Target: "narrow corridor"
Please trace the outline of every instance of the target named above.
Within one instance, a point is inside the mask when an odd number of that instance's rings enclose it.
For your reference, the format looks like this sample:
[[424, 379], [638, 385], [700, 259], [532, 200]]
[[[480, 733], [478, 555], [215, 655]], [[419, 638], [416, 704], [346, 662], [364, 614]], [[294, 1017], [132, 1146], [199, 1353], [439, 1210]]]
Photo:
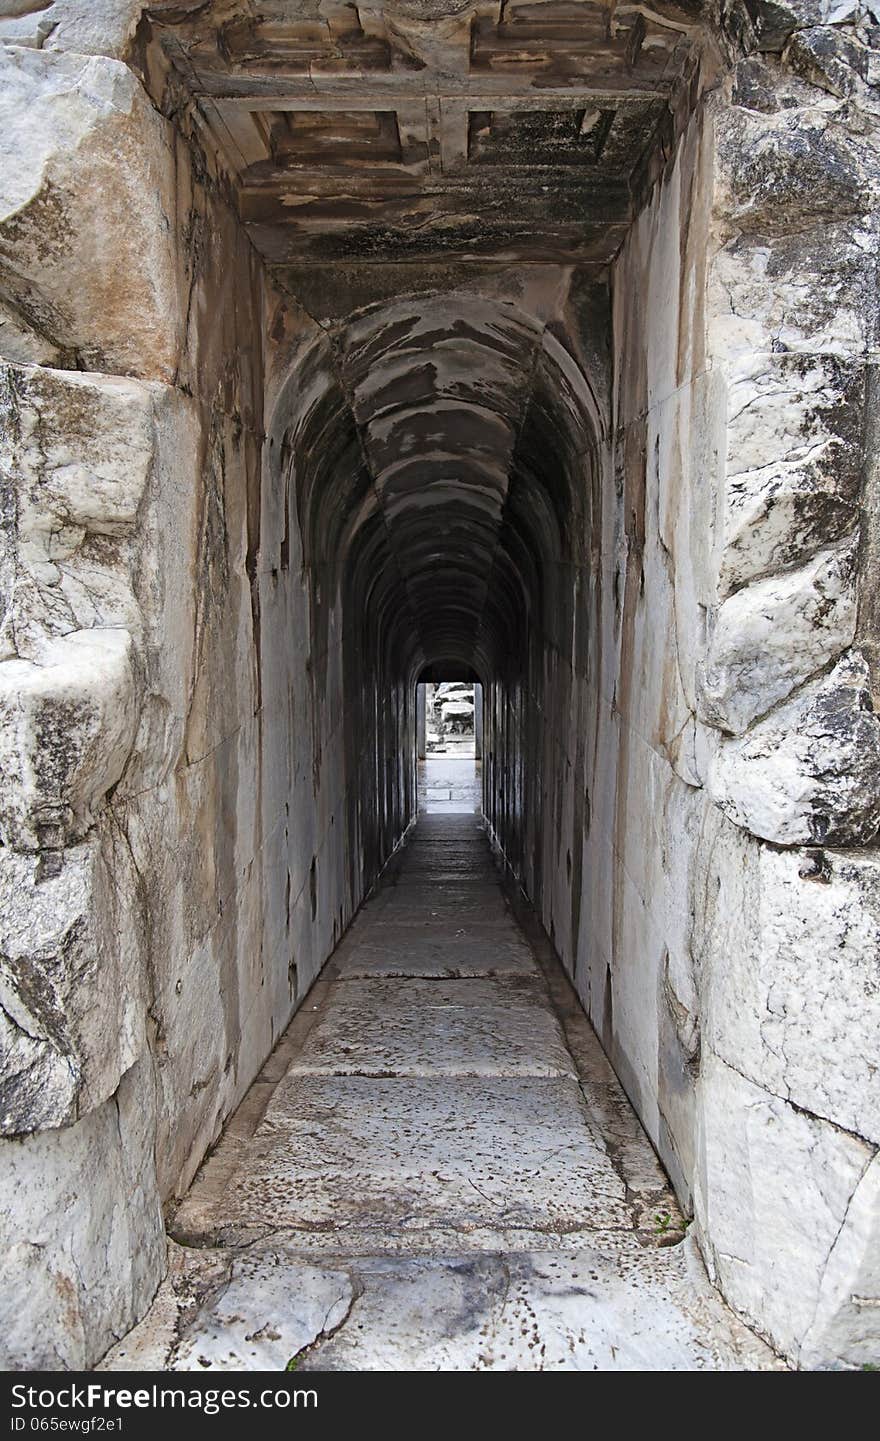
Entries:
[[502, 883], [478, 815], [424, 812], [332, 958], [172, 1220], [172, 1268], [151, 1313], [102, 1363], [109, 1369], [284, 1369], [294, 1358], [297, 1370], [753, 1369], [775, 1364], [770, 1353], [723, 1308], [706, 1281], [662, 1172], [537, 922]]

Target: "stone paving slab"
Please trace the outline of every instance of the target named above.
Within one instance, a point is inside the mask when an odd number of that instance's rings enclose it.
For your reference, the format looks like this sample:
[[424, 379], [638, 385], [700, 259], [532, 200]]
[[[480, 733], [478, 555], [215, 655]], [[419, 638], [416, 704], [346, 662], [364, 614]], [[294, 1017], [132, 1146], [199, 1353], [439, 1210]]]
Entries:
[[[497, 873], [497, 869], [492, 853], [487, 847], [485, 835], [478, 827], [473, 827], [467, 835], [454, 838], [436, 831], [430, 836], [413, 835], [413, 839], [398, 855], [401, 869], [416, 870], [443, 857], [453, 869], [468, 869], [476, 867]], [[447, 827], [458, 824], [457, 819], [446, 817], [443, 822]], [[419, 822], [419, 827], [431, 817], [423, 817]]]
[[447, 883], [455, 887], [475, 883], [486, 886], [499, 884], [499, 873], [494, 864], [486, 857], [481, 857], [469, 865], [462, 864], [459, 848], [450, 848], [446, 853], [435, 851], [418, 858], [411, 864], [396, 868], [390, 883], [396, 886], [407, 884], [417, 885]]
[[[416, 829], [411, 833], [412, 837], [407, 846], [408, 854], [416, 854], [428, 848], [444, 845], [448, 846], [451, 841], [464, 842], [470, 851], [480, 845], [485, 846], [486, 832], [481, 815], [475, 812], [463, 812], [456, 816], [425, 814], [419, 816]], [[491, 854], [484, 849], [483, 856], [487, 857]]]
[[231, 1252], [241, 1247], [267, 1244], [274, 1237], [301, 1256], [323, 1259], [341, 1254], [356, 1255], [432, 1256], [470, 1253], [474, 1251], [494, 1251], [500, 1254], [539, 1250], [574, 1250], [588, 1245], [613, 1258], [631, 1251], [640, 1258], [645, 1251], [656, 1247], [656, 1234], [617, 1227], [603, 1229], [592, 1226], [556, 1232], [526, 1226], [457, 1228], [439, 1223], [416, 1229], [379, 1229], [352, 1223], [336, 1228], [309, 1230], [287, 1228], [276, 1232], [267, 1224], [242, 1227], [206, 1227], [187, 1238], [182, 1229], [173, 1228], [176, 1240], [197, 1249], [205, 1249], [209, 1242]]
[[417, 887], [441, 883], [455, 890], [476, 884], [484, 888], [499, 888], [499, 871], [489, 857], [478, 853], [471, 864], [462, 864], [463, 845], [433, 849], [415, 857], [411, 865], [409, 857], [396, 859], [388, 866], [373, 893], [399, 889], [403, 884]]
[[447, 889], [454, 898], [476, 888], [488, 894], [493, 892], [497, 898], [500, 894], [498, 874], [494, 867], [482, 865], [456, 871], [449, 869], [442, 856], [434, 860], [433, 866], [420, 869], [404, 866], [389, 871], [386, 878], [377, 889], [384, 893], [396, 893], [404, 890], [413, 891]]
[[[422, 816], [418, 823], [419, 832], [417, 840], [415, 833], [403, 852], [399, 854], [406, 867], [415, 866], [431, 856], [444, 855], [453, 863], [459, 865], [466, 863], [493, 866], [494, 862], [492, 854], [487, 846], [485, 832], [477, 825], [471, 823], [479, 818], [462, 815], [457, 817], [453, 816], [436, 817]], [[420, 832], [421, 825], [433, 821], [433, 829], [423, 836]], [[440, 829], [441, 822], [445, 830]]]
[[298, 1372], [345, 1370], [428, 1371], [577, 1371], [784, 1370], [769, 1350], [726, 1311], [708, 1284], [690, 1243], [663, 1252], [616, 1252], [586, 1244], [570, 1250], [404, 1257], [348, 1254], [319, 1258], [304, 1256], [285, 1245], [254, 1246], [243, 1252], [185, 1249], [171, 1244], [169, 1273], [150, 1315], [112, 1350], [98, 1369], [233, 1372], [259, 1369], [281, 1371], [293, 1363]]
[[473, 869], [456, 873], [446, 870], [441, 860], [434, 869], [421, 871], [408, 868], [402, 869], [380, 888], [384, 893], [406, 897], [406, 904], [415, 904], [422, 893], [429, 894], [448, 893], [450, 903], [461, 900], [465, 902], [472, 901], [477, 894], [500, 899], [498, 874], [492, 869], [477, 870]]
[[489, 895], [492, 888], [498, 885], [497, 875], [493, 871], [479, 872], [453, 872], [441, 865], [431, 870], [417, 871], [411, 870], [388, 882], [382, 889], [404, 898], [408, 893], [423, 892], [428, 895], [433, 892], [435, 897], [439, 892], [448, 889], [461, 893], [469, 893], [471, 897], [478, 895]]
[[468, 977], [534, 974], [534, 963], [528, 947], [518, 938], [481, 945], [457, 939], [441, 939], [431, 936], [412, 936], [402, 941], [391, 938], [386, 942], [367, 940], [337, 953], [324, 973], [328, 979], [356, 979], [388, 977]]
[[432, 1259], [371, 1258], [353, 1263], [350, 1271], [361, 1294], [353, 1299], [346, 1323], [325, 1339], [320, 1338], [299, 1360], [299, 1371], [363, 1370], [670, 1371], [737, 1369], [729, 1345], [692, 1312], [681, 1276], [683, 1265], [664, 1256], [660, 1266], [642, 1265], [622, 1274], [620, 1266], [590, 1249], [554, 1253], [482, 1254]]
[[392, 921], [423, 926], [427, 924], [443, 925], [453, 921], [507, 921], [510, 917], [509, 909], [495, 881], [493, 885], [475, 886], [416, 884], [386, 887], [371, 898], [363, 914], [375, 920], [381, 917], [384, 924]]
[[684, 1229], [667, 1181], [543, 933], [512, 891], [508, 905], [483, 832], [474, 817], [427, 815], [388, 868], [173, 1217], [172, 1271], [149, 1318], [108, 1357], [108, 1367], [225, 1370], [283, 1369], [294, 1356], [299, 1370], [710, 1370], [768, 1368], [778, 1363], [715, 1299], [698, 1259], [685, 1260]]
[[364, 907], [349, 930], [348, 935], [352, 942], [358, 944], [366, 942], [386, 943], [392, 934], [398, 934], [402, 943], [408, 938], [443, 937], [462, 941], [472, 937], [475, 941], [487, 944], [514, 942], [521, 933], [516, 921], [509, 911], [477, 905], [459, 909], [438, 904], [432, 907], [425, 903], [418, 909], [389, 904], [378, 896]]
[[487, 856], [479, 857], [470, 865], [462, 865], [460, 848], [450, 848], [446, 853], [433, 851], [409, 864], [396, 868], [390, 882], [397, 887], [403, 884], [421, 885], [438, 883], [442, 877], [449, 877], [447, 883], [454, 888], [476, 883], [484, 886], [499, 885], [499, 871]]
[[377, 1078], [286, 1075], [221, 1198], [211, 1198], [200, 1217], [198, 1184], [176, 1212], [175, 1231], [192, 1239], [200, 1228], [213, 1233], [216, 1219], [210, 1201], [217, 1201], [237, 1227], [417, 1229], [527, 1226], [540, 1231], [632, 1226], [625, 1188], [590, 1121], [578, 1083], [570, 1078]]
[[429, 804], [432, 812], [455, 814], [471, 812], [476, 812], [479, 806], [479, 801], [476, 797], [472, 800], [462, 800], [430, 799]]
[[458, 942], [470, 941], [476, 944], [503, 944], [515, 942], [522, 934], [513, 916], [508, 914], [492, 918], [481, 917], [475, 907], [473, 914], [463, 915], [459, 912], [415, 914], [404, 916], [378, 908], [375, 912], [363, 916], [350, 931], [353, 940], [385, 943], [394, 936], [402, 945], [409, 939], [434, 936], [441, 933]]
[[502, 1076], [576, 1076], [561, 1028], [538, 981], [531, 983], [478, 979], [454, 980], [388, 979], [340, 982], [331, 989], [328, 1002], [289, 1069], [289, 1075]]
[[423, 814], [419, 817], [416, 835], [411, 843], [419, 846], [439, 842], [447, 844], [464, 841], [468, 842], [482, 839], [485, 844], [486, 833], [481, 817], [478, 812], [462, 811], [455, 816], [436, 814]]

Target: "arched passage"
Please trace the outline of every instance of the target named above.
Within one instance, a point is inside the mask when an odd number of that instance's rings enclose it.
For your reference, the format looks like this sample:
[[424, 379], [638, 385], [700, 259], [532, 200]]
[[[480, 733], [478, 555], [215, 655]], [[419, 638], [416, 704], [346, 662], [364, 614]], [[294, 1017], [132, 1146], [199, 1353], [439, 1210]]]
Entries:
[[[610, 6], [597, 0], [392, 0], [374, 7], [323, 0], [106, 0], [0, 4], [1, 132], [9, 151], [0, 186], [2, 628], [0, 632], [0, 828], [2, 1059], [4, 1330], [12, 1366], [89, 1365], [148, 1308], [166, 1266], [165, 1223], [212, 1149], [257, 1104], [328, 960], [394, 878], [414, 807], [414, 692], [419, 677], [453, 668], [477, 675], [485, 691], [484, 811], [494, 846], [533, 906], [605, 1049], [590, 1052], [600, 1088], [622, 1085], [669, 1176], [710, 1274], [732, 1307], [795, 1364], [858, 1366], [876, 1359], [878, 1187], [875, 957], [880, 911], [876, 435], [876, 27], [858, 6], [823, 17], [799, 2]], [[470, 856], [481, 885], [491, 863], [477, 846]], [[616, 1113], [605, 1154], [624, 1154]]]
[[[516, 866], [539, 872], [537, 829], [526, 835], [521, 820], [543, 788], [541, 764], [529, 767], [523, 797], [523, 748], [534, 754], [543, 686], [572, 655], [577, 595], [589, 595], [589, 516], [601, 487], [600, 458], [608, 427], [588, 379], [563, 341], [515, 302], [446, 295], [408, 297], [364, 311], [327, 337], [306, 340], [278, 389], [269, 430], [269, 490], [293, 510], [285, 525], [302, 535], [302, 555], [293, 559], [308, 586], [311, 684], [322, 691], [333, 666], [344, 695], [348, 834], [352, 855], [363, 857], [362, 885], [369, 886], [412, 814], [413, 688], [423, 672], [471, 671], [482, 679], [494, 728], [487, 744], [486, 810]], [[330, 654], [331, 630], [340, 649]]]

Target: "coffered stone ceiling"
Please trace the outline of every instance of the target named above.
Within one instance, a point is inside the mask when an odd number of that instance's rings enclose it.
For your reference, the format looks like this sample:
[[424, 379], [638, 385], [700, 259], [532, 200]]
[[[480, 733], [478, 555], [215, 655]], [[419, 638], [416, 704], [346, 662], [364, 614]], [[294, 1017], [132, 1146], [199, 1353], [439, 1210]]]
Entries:
[[491, 5], [438, 0], [361, 5], [308, 0], [210, 0], [152, 11], [152, 37], [177, 80], [192, 97], [200, 119], [234, 179], [241, 216], [270, 265], [462, 258], [604, 262], [618, 247], [651, 154], [670, 132], [671, 112], [686, 101], [699, 53], [701, 0], [660, 0], [652, 5], [596, 0], [497, 0]]

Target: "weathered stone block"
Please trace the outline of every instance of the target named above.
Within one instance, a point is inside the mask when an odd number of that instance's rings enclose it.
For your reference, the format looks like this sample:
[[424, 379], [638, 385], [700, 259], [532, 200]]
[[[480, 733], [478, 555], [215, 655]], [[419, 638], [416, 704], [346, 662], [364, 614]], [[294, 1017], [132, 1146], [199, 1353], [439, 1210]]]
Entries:
[[880, 1350], [880, 1332], [876, 1320], [880, 1298], [880, 1157], [875, 1153], [872, 1160], [867, 1164], [851, 1197], [846, 1214], [820, 1276], [815, 1314], [800, 1343], [799, 1361], [805, 1369], [829, 1369], [829, 1357], [841, 1357], [850, 1367], [875, 1368]]
[[16, 1135], [70, 1124], [113, 1094], [122, 1076], [144, 1050], [145, 976], [142, 966], [143, 927], [137, 877], [124, 841], [110, 829], [101, 839], [94, 835], [48, 867], [36, 857], [0, 849], [0, 1006], [4, 1045], [0, 1071], [0, 1131]]
[[83, 1120], [61, 1132], [0, 1143], [5, 1182], [0, 1200], [0, 1362], [5, 1369], [78, 1370], [88, 1367], [144, 1314], [165, 1272], [165, 1238], [154, 1164], [155, 1102], [151, 1063], [146, 1061], [128, 1071], [115, 1095]]
[[41, 48], [69, 50], [82, 55], [94, 54], [122, 58], [144, 8], [144, 0], [0, 0], [0, 42]]
[[823, 17], [823, 0], [746, 0], [746, 8], [752, 20], [759, 49], [764, 52], [781, 51], [789, 38], [798, 25], [820, 22]]
[[693, 944], [700, 965], [704, 1041], [721, 1059], [767, 1091], [874, 1144], [880, 1143], [880, 1075], [876, 1063], [876, 1001], [880, 947], [880, 864], [872, 851], [786, 850], [768, 847], [722, 821], [699, 858], [698, 885], [708, 903], [697, 919]]
[[20, 849], [58, 848], [85, 834], [93, 823], [101, 800], [120, 778], [133, 744], [137, 722], [137, 691], [131, 638], [126, 631], [101, 629], [77, 632], [46, 645], [38, 662], [11, 660], [0, 662], [0, 828], [4, 844]]
[[717, 585], [722, 596], [755, 578], [807, 560], [814, 550], [839, 538], [854, 524], [862, 468], [865, 376], [862, 362], [825, 355], [772, 355], [764, 353], [739, 357], [729, 378], [728, 398], [727, 474], [718, 524]]
[[742, 736], [721, 740], [709, 766], [708, 787], [711, 796], [729, 818], [761, 838], [782, 845], [862, 845], [874, 839], [880, 826], [880, 723], [873, 712], [866, 665], [859, 652], [844, 657], [830, 674], [808, 685]]
[[837, 97], [849, 96], [868, 75], [868, 48], [849, 34], [842, 33], [831, 26], [820, 25], [797, 30], [793, 35], [786, 50], [785, 60], [789, 67], [811, 83]]
[[709, 278], [709, 334], [712, 353], [735, 365], [739, 356], [813, 352], [827, 356], [856, 356], [872, 345], [876, 329], [878, 309], [874, 278], [877, 248], [876, 221], [860, 218], [838, 221], [783, 235], [737, 235], [713, 255]]
[[[2, 578], [3, 599], [2, 642], [4, 655], [37, 658], [46, 636], [62, 636], [83, 628], [123, 626], [137, 634], [141, 618], [131, 590], [126, 542], [134, 530], [163, 437], [157, 421], [168, 388], [127, 379], [27, 366], [0, 365], [0, 484], [4, 498], [0, 522], [7, 567]], [[177, 437], [167, 436], [169, 447]]]
[[0, 58], [0, 297], [32, 331], [70, 356], [83, 368], [173, 379], [183, 326], [172, 224], [175, 209], [174, 165], [164, 123], [149, 103], [131, 70], [116, 60], [35, 49], [3, 47]]
[[807, 566], [750, 584], [726, 600], [718, 610], [704, 663], [700, 666], [699, 711], [701, 720], [738, 735], [852, 643], [856, 624], [855, 545], [849, 544], [819, 554]]
[[728, 232], [738, 230], [771, 235], [870, 212], [878, 203], [876, 163], [870, 139], [838, 121], [836, 101], [828, 100], [827, 108], [815, 103], [815, 91], [805, 86], [800, 103], [771, 114], [734, 107], [715, 114], [716, 158], [715, 212]]

